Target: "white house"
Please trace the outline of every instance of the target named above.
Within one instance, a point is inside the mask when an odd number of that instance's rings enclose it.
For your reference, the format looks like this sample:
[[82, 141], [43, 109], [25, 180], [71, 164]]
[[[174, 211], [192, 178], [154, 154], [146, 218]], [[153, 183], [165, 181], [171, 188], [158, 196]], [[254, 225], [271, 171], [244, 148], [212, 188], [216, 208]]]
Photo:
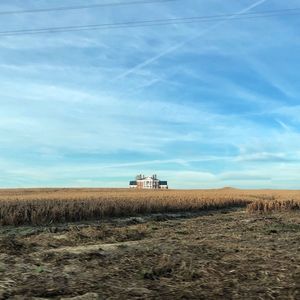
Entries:
[[167, 181], [162, 181], [158, 179], [156, 174], [155, 174], [151, 176], [145, 176], [141, 174], [136, 176], [136, 180], [132, 181], [130, 181], [129, 186], [130, 188], [147, 189], [168, 189], [168, 186]]

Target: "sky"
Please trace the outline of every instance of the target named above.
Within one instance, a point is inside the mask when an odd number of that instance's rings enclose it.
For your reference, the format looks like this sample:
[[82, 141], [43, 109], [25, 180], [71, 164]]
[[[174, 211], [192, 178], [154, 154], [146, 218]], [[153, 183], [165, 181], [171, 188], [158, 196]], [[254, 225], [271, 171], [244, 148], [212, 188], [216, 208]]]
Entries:
[[[252, 188], [300, 189], [300, 62], [299, 15], [284, 15], [275, 17], [217, 21], [197, 23], [32, 35], [0, 36], [0, 187], [126, 187], [136, 174], [157, 174], [161, 180], [168, 180], [170, 188], [184, 189], [233, 187]], [[225, 1], [221, 0], [185, 0], [66, 11], [19, 14], [1, 14], [6, 11], [117, 2], [112, 0], [103, 1], [63, 0], [4, 0], [0, 4], [0, 31], [95, 24], [228, 14], [294, 8], [300, 8], [300, 1], [262, 0]]]

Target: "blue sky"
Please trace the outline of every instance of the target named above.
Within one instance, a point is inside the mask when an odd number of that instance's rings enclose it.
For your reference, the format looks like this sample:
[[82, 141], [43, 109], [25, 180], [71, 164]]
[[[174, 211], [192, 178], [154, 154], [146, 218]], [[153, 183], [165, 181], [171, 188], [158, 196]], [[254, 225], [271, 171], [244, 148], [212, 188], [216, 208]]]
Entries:
[[[299, 15], [257, 19], [217, 21], [208, 23], [178, 24], [167, 26], [47, 34], [31, 36], [0, 36], [0, 187], [82, 186], [95, 187], [125, 187], [136, 173], [150, 174], [157, 173], [160, 178], [168, 181], [171, 188], [210, 188], [228, 186], [244, 188], [288, 188], [295, 189], [300, 187], [300, 74], [300, 62]], [[260, 1], [179, 0], [172, 2], [71, 11], [16, 15], [0, 15], [1, 31], [61, 26], [67, 26], [235, 13], [300, 7], [299, 1], [264, 0]], [[28, 1], [2, 0], [0, 11], [87, 4], [78, 0]], [[105, 1], [88, 1], [89, 5]]]

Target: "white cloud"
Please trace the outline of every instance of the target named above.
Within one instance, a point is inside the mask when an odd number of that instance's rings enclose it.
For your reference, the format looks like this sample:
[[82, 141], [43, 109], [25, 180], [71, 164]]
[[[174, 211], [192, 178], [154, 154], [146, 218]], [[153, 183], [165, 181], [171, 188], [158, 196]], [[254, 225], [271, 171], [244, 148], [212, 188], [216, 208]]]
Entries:
[[[172, 187], [220, 187], [227, 185], [248, 187], [281, 186], [293, 187], [299, 177], [293, 166], [298, 167], [299, 157], [299, 106], [295, 104], [299, 93], [297, 82], [297, 55], [292, 51], [297, 45], [295, 26], [285, 20], [268, 18], [251, 21], [228, 22], [215, 24], [189, 24], [166, 27], [140, 28], [135, 29], [2, 38], [0, 42], [0, 149], [2, 176], [0, 180], [0, 186], [14, 185], [113, 185], [126, 186], [128, 181], [137, 171], [158, 172], [169, 181]], [[108, 22], [127, 20], [188, 16], [199, 14], [233, 13], [259, 3], [254, 1], [230, 4], [219, 0], [194, 2], [187, 5], [181, 2], [135, 9], [84, 11], [80, 17], [76, 14], [52, 15], [42, 14], [33, 20], [31, 15], [14, 18], [12, 22], [3, 18], [0, 22], [7, 29], [65, 25], [81, 23]], [[261, 9], [271, 7], [270, 1], [262, 1]], [[33, 0], [25, 4], [20, 2], [24, 7], [37, 5]], [[282, 2], [273, 1], [272, 6], [281, 8]], [[292, 66], [289, 57], [294, 61]]]

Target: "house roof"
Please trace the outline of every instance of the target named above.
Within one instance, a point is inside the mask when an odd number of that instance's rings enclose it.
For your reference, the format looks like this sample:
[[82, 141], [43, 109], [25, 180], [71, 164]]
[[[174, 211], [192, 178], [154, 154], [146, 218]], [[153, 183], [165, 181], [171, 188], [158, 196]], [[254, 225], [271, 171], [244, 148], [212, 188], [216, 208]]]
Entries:
[[167, 181], [159, 181], [159, 184], [162, 185], [167, 185]]

